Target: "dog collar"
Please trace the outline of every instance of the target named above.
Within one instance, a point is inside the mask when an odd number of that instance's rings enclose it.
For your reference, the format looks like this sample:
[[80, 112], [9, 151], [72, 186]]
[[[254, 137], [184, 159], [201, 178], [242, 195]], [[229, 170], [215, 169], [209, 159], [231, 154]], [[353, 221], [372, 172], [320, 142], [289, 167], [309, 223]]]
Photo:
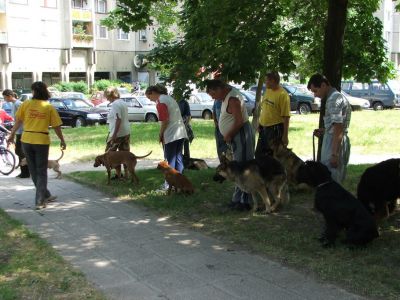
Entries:
[[333, 181], [329, 181], [322, 183], [318, 185], [317, 184], [317, 188], [319, 188], [332, 182]]

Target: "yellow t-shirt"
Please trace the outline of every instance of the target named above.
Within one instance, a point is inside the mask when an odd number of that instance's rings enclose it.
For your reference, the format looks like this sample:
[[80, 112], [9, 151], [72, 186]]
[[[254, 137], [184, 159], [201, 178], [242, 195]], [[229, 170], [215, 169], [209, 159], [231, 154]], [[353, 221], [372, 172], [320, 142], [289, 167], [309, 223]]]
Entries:
[[16, 119], [23, 121], [24, 130], [21, 139], [22, 142], [32, 144], [39, 144], [50, 145], [50, 138], [48, 133], [49, 126], [56, 127], [62, 124], [61, 118], [55, 108], [46, 100], [39, 100], [34, 99], [30, 100], [27, 100], [21, 104], [16, 114]]
[[290, 117], [290, 99], [288, 94], [281, 86], [277, 90], [267, 89], [262, 99], [259, 121], [260, 126], [272, 126], [283, 122], [283, 117]]

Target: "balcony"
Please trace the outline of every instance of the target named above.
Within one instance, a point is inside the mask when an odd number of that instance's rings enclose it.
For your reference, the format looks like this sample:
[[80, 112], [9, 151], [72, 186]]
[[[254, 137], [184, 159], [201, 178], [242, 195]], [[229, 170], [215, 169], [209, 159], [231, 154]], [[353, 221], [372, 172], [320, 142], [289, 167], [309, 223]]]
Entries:
[[0, 44], [7, 44], [8, 42], [8, 33], [3, 31], [0, 31]]
[[92, 20], [92, 12], [91, 10], [73, 9], [72, 8], [71, 16], [73, 21], [78, 21], [91, 22]]
[[73, 25], [72, 29], [73, 37], [73, 47], [84, 48], [92, 48], [93, 46], [93, 35], [92, 24], [88, 22], [74, 22]]

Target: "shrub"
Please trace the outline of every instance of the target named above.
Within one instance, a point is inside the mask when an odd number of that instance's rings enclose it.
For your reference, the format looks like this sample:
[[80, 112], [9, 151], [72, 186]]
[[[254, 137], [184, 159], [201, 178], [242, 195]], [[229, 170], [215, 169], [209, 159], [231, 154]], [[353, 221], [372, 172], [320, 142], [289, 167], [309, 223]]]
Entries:
[[79, 82], [74, 82], [70, 83], [72, 84], [73, 91], [78, 92], [80, 92], [86, 94], [88, 93], [88, 87], [86, 83], [87, 82], [81, 81], [77, 81]]

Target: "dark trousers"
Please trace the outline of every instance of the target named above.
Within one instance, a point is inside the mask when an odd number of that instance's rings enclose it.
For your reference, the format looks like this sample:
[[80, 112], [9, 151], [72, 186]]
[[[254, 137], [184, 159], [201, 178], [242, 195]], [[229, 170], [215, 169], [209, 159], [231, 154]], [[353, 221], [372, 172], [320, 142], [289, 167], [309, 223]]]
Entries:
[[183, 158], [182, 154], [184, 139], [181, 139], [168, 143], [164, 145], [164, 157], [168, 162], [168, 163], [171, 167], [176, 169], [179, 173], [182, 173], [184, 169]]
[[35, 204], [38, 205], [42, 204], [46, 198], [50, 197], [51, 195], [47, 188], [47, 170], [49, 150], [49, 145], [28, 144], [22, 142], [22, 149], [25, 154], [32, 180], [36, 188]]
[[183, 148], [183, 162], [185, 167], [187, 167], [190, 161], [190, 144], [188, 139], [184, 139]]
[[[18, 157], [20, 162], [21, 162], [21, 160], [25, 158], [25, 155], [22, 148], [21, 139], [22, 134], [16, 134], [15, 152]], [[29, 177], [30, 175], [29, 169], [27, 165], [23, 166], [20, 166], [21, 171], [21, 175], [26, 176], [24, 177]]]
[[272, 150], [270, 146], [273, 142], [282, 140], [284, 126], [283, 123], [281, 123], [271, 126], [265, 126], [267, 127], [260, 126], [261, 128], [258, 139], [256, 148], [255, 155], [256, 158], [261, 157], [266, 154], [271, 155], [272, 155]]
[[215, 136], [217, 152], [218, 157], [220, 162], [221, 162], [221, 159], [222, 153], [226, 153], [228, 149], [228, 146], [224, 140], [224, 138], [221, 133], [218, 127], [216, 127], [215, 130]]

